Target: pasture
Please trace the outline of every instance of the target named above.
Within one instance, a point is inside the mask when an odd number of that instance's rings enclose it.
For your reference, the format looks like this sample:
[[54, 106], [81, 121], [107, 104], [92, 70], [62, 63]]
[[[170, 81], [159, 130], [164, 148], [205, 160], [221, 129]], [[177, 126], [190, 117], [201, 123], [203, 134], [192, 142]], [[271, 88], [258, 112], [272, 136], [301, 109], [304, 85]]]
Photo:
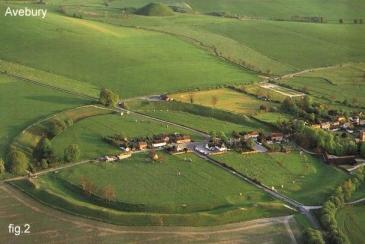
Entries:
[[[113, 163], [90, 163], [63, 170], [56, 174], [51, 173], [40, 177], [35, 181], [36, 189], [24, 181], [18, 181], [13, 184], [35, 198], [48, 205], [64, 211], [111, 223], [125, 225], [184, 225], [193, 226], [221, 224], [264, 217], [283, 215], [290, 213], [291, 211], [265, 193], [251, 186], [226, 172], [191, 154], [175, 156], [159, 152], [161, 161], [153, 163], [146, 154], [136, 154], [128, 159]], [[101, 202], [82, 194], [80, 186], [80, 176], [90, 179], [95, 187], [95, 194], [98, 194], [100, 188], [107, 185], [112, 186], [116, 194], [116, 201], [110, 203], [103, 201]]]
[[103, 137], [118, 134], [122, 134], [129, 138], [150, 136], [165, 133], [173, 133], [177, 132], [187, 134], [191, 134], [193, 139], [198, 139], [201, 137], [190, 131], [189, 131], [149, 119], [136, 115], [128, 115], [111, 114], [107, 115], [104, 115], [92, 117], [81, 121], [75, 124], [64, 132], [52, 140], [52, 143], [58, 156], [62, 157], [64, 149], [70, 144], [75, 143], [79, 145], [82, 159], [90, 159], [113, 154], [120, 152], [120, 149], [114, 146], [107, 144], [103, 139]]
[[280, 81], [297, 89], [305, 90], [314, 96], [318, 97], [322, 97], [330, 101], [342, 102], [347, 99], [348, 104], [364, 106], [365, 102], [365, 98], [363, 94], [365, 93], [365, 63], [351, 63], [341, 66], [331, 67], [319, 70], [315, 70], [310, 72], [304, 73], [292, 78]]
[[[74, 9], [81, 12], [85, 18], [101, 21], [105, 21], [110, 24], [134, 27], [138, 26], [159, 32], [168, 33], [181, 39], [192, 43], [232, 62], [262, 73], [280, 75], [302, 70], [339, 64], [349, 62], [363, 62], [365, 57], [365, 44], [361, 41], [364, 37], [365, 25], [345, 24], [332, 24], [326, 23], [320, 24], [285, 21], [278, 21], [266, 20], [225, 18], [195, 14], [181, 14], [166, 18], [158, 18], [129, 15], [128, 18], [111, 12], [106, 18], [103, 13], [104, 9], [93, 8], [90, 15], [90, 8], [83, 9]], [[243, 79], [243, 81], [250, 81], [250, 79]]]
[[245, 114], [252, 115], [256, 114], [259, 110], [261, 104], [269, 105], [269, 102], [260, 100], [252, 96], [226, 88], [220, 88], [222, 89], [207, 90], [201, 91], [172, 94], [171, 97], [178, 101], [189, 103], [193, 100], [193, 103], [214, 108], [228, 111], [243, 115]]
[[0, 117], [1, 121], [0, 126], [0, 158], [5, 158], [6, 150], [13, 139], [24, 129], [28, 126], [54, 113], [67, 109], [89, 103], [90, 101], [67, 94], [51, 89], [36, 85], [20, 80], [14, 79], [0, 73]]
[[349, 239], [351, 243], [363, 243], [365, 236], [365, 204], [360, 204], [358, 205], [351, 205], [340, 209], [336, 214], [336, 218], [339, 229], [344, 232], [344, 233]]
[[[2, 24], [0, 28], [1, 36], [0, 59], [25, 66], [29, 69], [35, 69], [55, 75], [78, 81], [77, 85], [82, 88], [85, 83], [85, 92], [90, 93], [94, 87], [100, 88], [106, 87], [115, 91], [123, 97], [129, 97], [159, 93], [199, 87], [209, 87], [227, 83], [235, 83], [247, 80], [253, 81], [258, 80], [254, 74], [230, 64], [190, 44], [170, 35], [133, 28], [124, 28], [76, 18], [66, 17], [50, 11], [45, 19], [31, 18], [8, 18], [1, 15], [0, 20]], [[0, 5], [0, 11], [4, 11], [4, 5]], [[63, 83], [61, 78], [60, 87], [66, 87]], [[23, 33], [22, 38], [18, 38], [19, 32]], [[54, 82], [54, 87], [60, 82]]]
[[294, 116], [285, 113], [273, 112], [263, 112], [253, 116], [257, 119], [264, 122], [269, 123], [275, 126], [277, 125], [277, 122], [282, 121], [284, 120], [289, 121], [294, 118], [292, 117]]
[[[0, 189], [0, 199], [1, 203], [0, 210], [1, 214], [0, 223], [0, 243], [25, 242], [47, 243], [56, 242], [62, 240], [66, 242], [89, 243], [94, 242], [145, 242], [148, 240], [157, 240], [160, 242], [167, 243], [185, 241], [200, 241], [215, 242], [237, 240], [254, 241], [260, 243], [269, 240], [273, 243], [284, 243], [289, 241], [288, 231], [285, 224], [278, 220], [257, 221], [257, 220], [241, 223], [212, 227], [143, 227], [134, 227], [117, 226], [74, 216], [45, 206], [13, 188], [8, 186], [2, 186]], [[27, 223], [31, 224], [31, 235], [25, 235], [15, 236], [8, 233], [8, 223]], [[296, 229], [298, 227], [294, 221], [290, 223], [292, 228]], [[255, 227], [251, 226], [255, 223]]]
[[260, 182], [269, 187], [273, 187], [278, 191], [306, 205], [319, 205], [324, 202], [333, 189], [346, 179], [347, 175], [343, 172], [333, 167], [326, 165], [318, 159], [306, 154], [301, 154], [298, 152], [294, 151], [290, 153], [268, 153], [264, 154], [260, 153], [248, 155], [243, 155], [236, 153], [230, 153], [214, 156], [215, 159], [225, 163], [245, 175]]

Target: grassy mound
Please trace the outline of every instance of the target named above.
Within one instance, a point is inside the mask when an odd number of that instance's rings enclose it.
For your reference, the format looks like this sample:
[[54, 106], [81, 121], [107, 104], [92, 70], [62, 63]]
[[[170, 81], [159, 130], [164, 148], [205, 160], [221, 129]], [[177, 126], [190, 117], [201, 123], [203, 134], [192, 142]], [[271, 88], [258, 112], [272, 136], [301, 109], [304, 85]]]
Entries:
[[166, 5], [159, 3], [150, 3], [141, 8], [136, 11], [136, 14], [140, 15], [151, 16], [170, 16], [174, 14], [172, 9]]

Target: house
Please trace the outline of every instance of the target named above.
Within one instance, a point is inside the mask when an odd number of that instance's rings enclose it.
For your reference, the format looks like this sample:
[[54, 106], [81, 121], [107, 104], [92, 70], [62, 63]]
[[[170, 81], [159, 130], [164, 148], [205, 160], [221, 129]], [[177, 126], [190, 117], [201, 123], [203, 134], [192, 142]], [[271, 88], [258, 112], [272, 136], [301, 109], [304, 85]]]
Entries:
[[145, 150], [147, 147], [147, 143], [143, 141], [139, 141], [137, 144], [137, 149], [140, 150]]
[[244, 140], [247, 140], [252, 138], [253, 139], [257, 139], [259, 135], [258, 132], [254, 131], [250, 132], [249, 132], [243, 136]]
[[154, 148], [158, 148], [163, 147], [167, 144], [165, 141], [161, 140], [157, 141], [154, 141], [152, 144], [153, 149]]
[[175, 143], [180, 144], [184, 143], [188, 143], [191, 142], [191, 137], [187, 135], [176, 135], [175, 140], [174, 138]]
[[320, 125], [321, 129], [328, 130], [331, 128], [331, 123], [327, 122], [322, 122], [324, 123], [320, 123]]
[[187, 144], [172, 144], [171, 147], [168, 148], [168, 151], [171, 153], [179, 153], [188, 152], [189, 150], [187, 146]]
[[270, 137], [269, 135], [269, 140], [273, 141], [274, 142], [280, 142], [284, 139], [284, 135], [283, 133], [279, 133], [275, 132], [277, 133], [271, 133]]
[[131, 157], [132, 154], [130, 153], [122, 153], [116, 156], [119, 160], [121, 160]]
[[359, 137], [360, 141], [365, 142], [365, 130], [361, 130], [363, 131], [360, 131]]
[[344, 129], [350, 128], [352, 125], [350, 122], [347, 122], [343, 124], [342, 127]]
[[360, 123], [360, 118], [356, 116], [357, 117], [351, 117], [350, 119], [354, 125], [359, 125]]

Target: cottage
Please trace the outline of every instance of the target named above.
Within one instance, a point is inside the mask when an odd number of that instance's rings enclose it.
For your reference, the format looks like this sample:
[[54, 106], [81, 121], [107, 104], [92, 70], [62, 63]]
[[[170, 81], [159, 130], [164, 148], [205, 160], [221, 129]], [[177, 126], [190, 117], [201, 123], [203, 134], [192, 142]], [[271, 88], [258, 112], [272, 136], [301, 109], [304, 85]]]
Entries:
[[283, 133], [271, 133], [270, 137], [269, 135], [269, 140], [273, 141], [274, 142], [279, 142], [283, 141], [284, 137]]
[[175, 138], [175, 143], [180, 144], [184, 143], [188, 143], [191, 142], [191, 137], [187, 135], [177, 135]]
[[243, 136], [244, 140], [247, 140], [252, 138], [253, 139], [257, 139], [259, 135], [258, 132], [254, 131], [250, 132], [249, 132]]
[[331, 124], [328, 122], [324, 122], [320, 124], [321, 129], [328, 130], [331, 128]]
[[143, 141], [139, 141], [137, 144], [137, 149], [139, 150], [143, 150], [147, 148], [147, 143]]
[[159, 141], [155, 141], [152, 143], [152, 147], [155, 148], [159, 148], [164, 147], [167, 143], [165, 141], [161, 140]]

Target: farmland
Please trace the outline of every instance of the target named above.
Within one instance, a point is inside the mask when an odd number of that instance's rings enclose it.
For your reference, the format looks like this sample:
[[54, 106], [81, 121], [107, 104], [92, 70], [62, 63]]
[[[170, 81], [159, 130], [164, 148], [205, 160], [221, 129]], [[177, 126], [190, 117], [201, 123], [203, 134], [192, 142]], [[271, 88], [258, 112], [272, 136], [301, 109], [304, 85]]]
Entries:
[[[0, 127], [0, 158], [5, 158], [6, 150], [13, 138], [29, 125], [58, 111], [85, 104], [89, 102], [85, 99], [80, 98], [50, 89], [42, 87], [9, 77], [1, 74], [0, 77], [0, 116], [1, 120]], [[15, 93], [17, 97], [13, 97]]]
[[[301, 74], [293, 78], [281, 80], [281, 82], [290, 86], [307, 91], [314, 96], [319, 97], [323, 97], [331, 101], [336, 101], [340, 103], [346, 100], [348, 104], [355, 105], [363, 105], [365, 102], [363, 94], [365, 93], [365, 80], [364, 76], [365, 72], [365, 64], [360, 63], [358, 64], [347, 64], [342, 66], [330, 67], [325, 69], [317, 70]], [[341, 93], [337, 92], [341, 89]]]
[[300, 155], [299, 152], [292, 152], [288, 154], [282, 153], [259, 154], [247, 155], [241, 155], [237, 153], [230, 153], [220, 156], [215, 156], [216, 159], [227, 164], [243, 174], [259, 181], [270, 188], [273, 186], [277, 190], [299, 201], [309, 205], [314, 205], [322, 203], [325, 200], [335, 187], [348, 177], [341, 171], [326, 165], [318, 159], [306, 154]]
[[347, 206], [338, 211], [336, 215], [337, 222], [340, 229], [342, 231], [345, 233], [352, 243], [362, 243], [365, 237], [364, 235], [365, 231], [364, 225], [365, 213], [365, 205], [361, 204], [359, 205]]
[[190, 103], [192, 98], [194, 104], [197, 104], [205, 106], [212, 107], [219, 109], [225, 110], [239, 114], [249, 114], [251, 115], [257, 113], [259, 110], [260, 105], [264, 104], [267, 105], [271, 103], [263, 101], [256, 98], [252, 96], [229, 89], [225, 88], [210, 90], [193, 92], [181, 93], [171, 95], [171, 97], [178, 101]]
[[[174, 37], [159, 33], [129, 28], [123, 28], [85, 20], [60, 16], [55, 13], [49, 13], [45, 21], [34, 18], [29, 19], [0, 17], [2, 24], [0, 28], [1, 34], [0, 59], [56, 75], [66, 77], [73, 80], [77, 80], [80, 87], [84, 82], [89, 83], [84, 91], [90, 91], [91, 87], [107, 87], [116, 91], [123, 97], [127, 97], [166, 92], [173, 90], [179, 90], [191, 87], [208, 87], [224, 83], [237, 82], [257, 79], [255, 75], [223, 61], [190, 44], [182, 41]], [[28, 42], [22, 42], [18, 37], [18, 32], [22, 30], [22, 38]], [[0, 10], [4, 12], [4, 6], [0, 5]], [[144, 88], [140, 89], [140, 83], [144, 83]], [[150, 62], [150, 60], [158, 60], [158, 62]]]
[[103, 137], [118, 134], [122, 134], [130, 138], [134, 138], [136, 137], [157, 135], [161, 133], [173, 133], [178, 132], [188, 134], [193, 134], [193, 138], [197, 139], [200, 137], [191, 132], [172, 126], [167, 126], [166, 124], [147, 119], [137, 115], [127, 115], [121, 116], [118, 114], [112, 114], [108, 115], [96, 116], [81, 121], [69, 128], [63, 133], [52, 140], [52, 143], [55, 149], [57, 155], [62, 157], [64, 148], [73, 143], [76, 143], [80, 146], [82, 159], [89, 159], [107, 155], [114, 154], [120, 151], [120, 149], [106, 143], [103, 139]]
[[[109, 242], [158, 240], [162, 242], [183, 241], [227, 241], [235, 239], [250, 241], [255, 240], [259, 242], [269, 239], [274, 243], [281, 243], [289, 241], [289, 236], [285, 224], [278, 219], [269, 219], [266, 221], [252, 221], [215, 227], [201, 227], [197, 228], [187, 227], [125, 227], [112, 225], [104, 223], [70, 215], [45, 206], [23, 194], [7, 186], [0, 187], [1, 212], [0, 225], [1, 230], [7, 230], [9, 223], [27, 223], [31, 224], [31, 235], [14, 236], [7, 233], [0, 235], [0, 242], [4, 243], [24, 241], [35, 243], [57, 242], [61, 239], [67, 242], [88, 243], [98, 241]], [[294, 230], [298, 228], [295, 222], [291, 220], [290, 225]]]
[[[290, 212], [281, 203], [274, 201], [266, 194], [202, 160], [198, 156], [191, 155], [171, 156], [167, 154], [160, 154], [161, 161], [154, 163], [144, 154], [137, 154], [131, 158], [115, 164], [89, 164], [81, 166], [76, 166], [69, 170], [64, 170], [59, 174], [42, 176], [36, 182], [37, 188], [32, 188], [25, 181], [14, 182], [16, 186], [22, 188], [34, 197], [49, 205], [54, 206], [65, 211], [117, 224], [131, 225], [207, 225], [227, 223], [239, 220], [248, 220], [254, 218], [281, 215]], [[118, 202], [105, 209], [105, 202], [96, 202], [80, 194], [76, 189], [80, 181], [80, 177], [86, 177], [93, 180], [96, 188], [102, 187], [107, 184], [112, 186], [115, 190]], [[145, 209], [141, 212], [134, 212], [138, 209]], [[191, 162], [185, 159], [185, 157], [191, 158]]]

